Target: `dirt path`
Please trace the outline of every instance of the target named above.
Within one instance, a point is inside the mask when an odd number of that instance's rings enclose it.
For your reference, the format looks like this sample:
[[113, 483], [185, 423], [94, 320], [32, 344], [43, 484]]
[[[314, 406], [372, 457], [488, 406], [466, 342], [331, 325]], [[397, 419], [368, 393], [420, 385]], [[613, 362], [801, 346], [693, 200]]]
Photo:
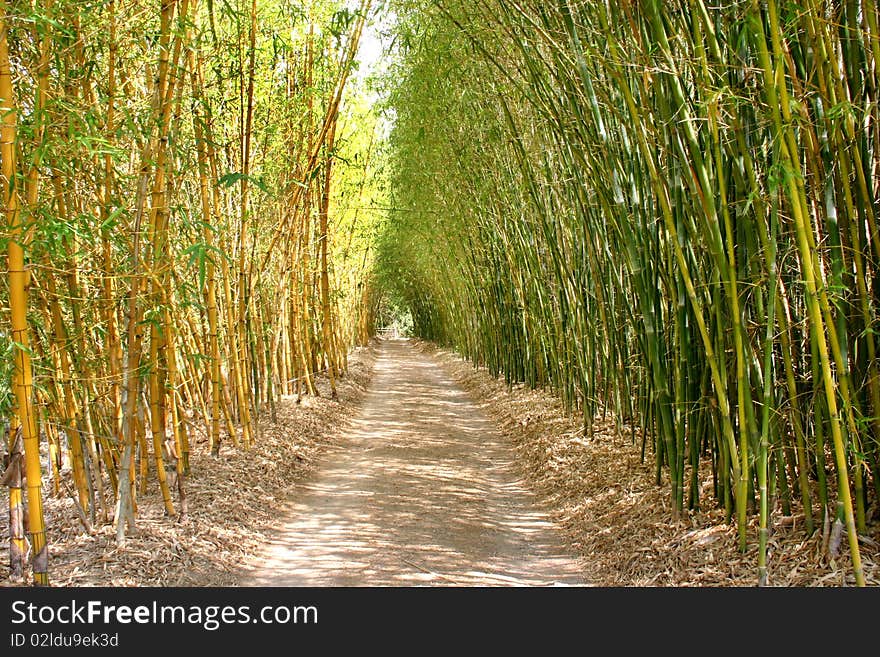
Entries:
[[431, 356], [418, 352], [407, 340], [386, 340], [375, 368], [371, 389], [338, 447], [328, 451], [313, 477], [296, 488], [276, 538], [259, 560], [247, 565], [241, 584], [261, 586], [584, 585], [576, 560], [564, 554], [558, 533], [514, 471], [512, 447]]

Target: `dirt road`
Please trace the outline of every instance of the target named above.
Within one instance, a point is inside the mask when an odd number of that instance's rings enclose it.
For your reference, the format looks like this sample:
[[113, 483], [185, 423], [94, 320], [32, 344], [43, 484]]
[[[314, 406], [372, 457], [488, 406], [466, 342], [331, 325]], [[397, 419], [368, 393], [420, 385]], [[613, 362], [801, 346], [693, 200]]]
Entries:
[[432, 357], [418, 351], [407, 340], [387, 340], [376, 363], [370, 393], [337, 447], [327, 452], [312, 478], [295, 488], [276, 537], [259, 559], [248, 565], [242, 584], [260, 586], [325, 586], [584, 585], [576, 560], [564, 553], [558, 533], [514, 471], [512, 447]]

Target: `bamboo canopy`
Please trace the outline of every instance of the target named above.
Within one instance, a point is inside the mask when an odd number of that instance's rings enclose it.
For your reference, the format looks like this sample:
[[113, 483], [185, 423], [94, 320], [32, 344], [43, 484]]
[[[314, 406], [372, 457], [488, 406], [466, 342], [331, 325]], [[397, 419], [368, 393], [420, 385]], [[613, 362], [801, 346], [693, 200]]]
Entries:
[[299, 7], [283, 2], [189, 0], [82, 2], [58, 0], [0, 4], [0, 102], [3, 110], [2, 147], [3, 249], [9, 257], [2, 287], [0, 346], [3, 352], [0, 416], [7, 420], [6, 447], [18, 470], [7, 470], [16, 577], [25, 575], [27, 549], [31, 551], [34, 584], [49, 584], [41, 469], [51, 477], [51, 495], [72, 497], [85, 531], [112, 521], [119, 545], [137, 521], [138, 499], [156, 485], [170, 520], [187, 516], [186, 481], [194, 436], [204, 435], [214, 456], [227, 444], [247, 448], [259, 440], [260, 418], [273, 414], [280, 396], [318, 394], [309, 377], [328, 368], [343, 377], [347, 349], [372, 334], [371, 297], [353, 289], [369, 275], [370, 249], [349, 224], [351, 211], [339, 205], [343, 193], [367, 174], [364, 166], [341, 166], [346, 178], [336, 185], [335, 157], [353, 157], [362, 145], [336, 123], [350, 111], [343, 103], [370, 2], [308, 2]]
[[[880, 492], [880, 384], [876, 346], [880, 244], [876, 218], [878, 169], [877, 74], [880, 38], [876, 5], [865, 1], [779, 3], [775, 0], [740, 0], [716, 6], [697, 0], [614, 2], [452, 1], [400, 2], [399, 41], [404, 54], [396, 64], [391, 102], [397, 118], [390, 140], [394, 221], [381, 239], [380, 272], [421, 336], [449, 344], [508, 381], [552, 388], [583, 421], [587, 434], [597, 415], [609, 413], [655, 458], [657, 483], [665, 482], [676, 514], [708, 504], [721, 504], [739, 527], [740, 548], [757, 538], [759, 580], [765, 583], [769, 511], [774, 503], [803, 510], [807, 534], [821, 529], [832, 546], [847, 536], [855, 579], [863, 584], [858, 541]], [[711, 474], [712, 500], [701, 498], [702, 481]], [[749, 536], [748, 522], [759, 516], [758, 537]]]

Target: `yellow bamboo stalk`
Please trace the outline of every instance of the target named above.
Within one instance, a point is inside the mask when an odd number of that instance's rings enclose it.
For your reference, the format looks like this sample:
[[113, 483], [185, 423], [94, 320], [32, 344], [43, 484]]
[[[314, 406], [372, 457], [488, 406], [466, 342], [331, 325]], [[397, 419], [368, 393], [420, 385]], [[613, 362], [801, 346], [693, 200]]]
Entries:
[[188, 51], [188, 64], [191, 74], [191, 84], [193, 100], [193, 122], [196, 144], [200, 199], [204, 226], [202, 236], [205, 245], [207, 261], [205, 268], [205, 294], [209, 328], [210, 354], [211, 405], [209, 439], [211, 453], [215, 456], [219, 454], [220, 444], [220, 410], [221, 398], [219, 334], [215, 255], [212, 251], [214, 244], [213, 227], [216, 223], [215, 210], [209, 188], [209, 172], [207, 150], [203, 126], [207, 121], [207, 107], [203, 113], [201, 106], [201, 62], [196, 60], [194, 51], [191, 46]]
[[242, 129], [242, 167], [240, 207], [240, 220], [238, 238], [238, 299], [236, 325], [237, 329], [239, 372], [241, 376], [240, 406], [239, 413], [242, 426], [242, 443], [245, 448], [251, 447], [258, 425], [251, 423], [251, 407], [252, 393], [250, 383], [250, 356], [248, 346], [247, 319], [252, 297], [248, 289], [247, 265], [249, 212], [249, 193], [250, 157], [253, 117], [257, 14], [256, 9], [256, 0], [252, 0], [250, 14], [248, 68], [245, 117]]
[[63, 454], [58, 434], [54, 427], [45, 422], [47, 439], [49, 443], [49, 458], [52, 475], [52, 495], [56, 498], [60, 496], [61, 488], [61, 474], [60, 470], [61, 466], [62, 454]]
[[[109, 227], [102, 232], [103, 262], [104, 277], [102, 286], [104, 319], [107, 330], [106, 342], [110, 380], [110, 397], [112, 406], [113, 434], [119, 445], [123, 444], [122, 367], [122, 348], [116, 312], [112, 254]], [[105, 131], [105, 138], [112, 143], [115, 130], [116, 74], [118, 46], [116, 36], [116, 0], [110, 0], [108, 8], [109, 14], [109, 41], [108, 62], [107, 107]], [[104, 193], [101, 203], [101, 211], [102, 225], [106, 225], [111, 215], [113, 200], [114, 178], [113, 158], [108, 151], [103, 158], [104, 172], [103, 187]], [[115, 490], [115, 471], [112, 465], [108, 469]]]
[[[157, 94], [161, 100], [159, 132], [159, 147], [156, 158], [152, 194], [151, 227], [153, 266], [151, 274], [152, 280], [152, 298], [157, 307], [162, 305], [167, 296], [167, 235], [169, 219], [167, 189], [167, 143], [174, 96], [183, 79], [173, 75], [177, 69], [182, 46], [182, 38], [174, 38], [173, 53], [171, 51], [171, 22], [174, 15], [175, 5], [179, 5], [178, 20], [185, 21], [189, 4], [188, 0], [178, 2], [165, 2], [162, 7], [159, 68]], [[166, 392], [165, 388], [167, 359], [169, 349], [168, 330], [163, 321], [164, 314], [155, 317], [150, 331], [150, 361], [151, 365], [149, 381], [152, 443], [157, 476], [167, 516], [175, 516], [175, 510], [168, 485], [163, 456], [163, 444], [166, 438]]]
[[[141, 249], [141, 230], [153, 163], [157, 161], [166, 146], [170, 103], [166, 102], [171, 24], [176, 0], [163, 0], [161, 8], [160, 60], [156, 86], [153, 95], [152, 112], [156, 131], [145, 141], [141, 154], [134, 213], [132, 256], [134, 273], [128, 297], [128, 315], [127, 338], [128, 356], [126, 366], [127, 374], [125, 414], [127, 432], [120, 470], [122, 474], [115, 518], [117, 525], [116, 539], [119, 546], [125, 543], [125, 524], [134, 525], [133, 473], [135, 440], [138, 426], [137, 407], [140, 396], [140, 359], [142, 351], [143, 332], [139, 299], [142, 287], [145, 287]], [[167, 511], [170, 501], [166, 484], [162, 490]], [[151, 211], [150, 222], [151, 228], [156, 226], [155, 213]], [[154, 210], [159, 206], [154, 202], [152, 206]], [[164, 467], [159, 467], [160, 472], [164, 474]]]
[[59, 404], [69, 441], [72, 467], [75, 487], [80, 505], [85, 512], [89, 509], [89, 498], [82, 446], [83, 442], [77, 424], [77, 406], [74, 396], [70, 359], [68, 349], [68, 339], [57, 294], [54, 278], [51, 271], [46, 271], [45, 276], [49, 299], [51, 324], [53, 328], [53, 358], [57, 363], [57, 373], [56, 377], [61, 397]]
[[8, 50], [7, 1], [0, 0], [0, 116], [0, 161], [0, 197], [3, 201], [9, 234], [7, 262], [14, 363], [13, 385], [16, 401], [16, 415], [21, 426], [27, 486], [28, 522], [31, 544], [34, 584], [48, 586], [48, 550], [44, 518], [41, 485], [42, 481], [39, 450], [39, 437], [33, 400], [32, 370], [29, 347], [29, 331], [27, 321], [28, 294], [27, 290], [29, 274], [25, 268], [23, 235], [16, 179], [17, 170], [16, 153], [16, 130], [17, 116]]
[[335, 400], [338, 396], [336, 388], [337, 364], [332, 317], [328, 268], [328, 244], [329, 238], [328, 231], [330, 192], [330, 187], [332, 179], [332, 164], [337, 120], [334, 114], [327, 138], [324, 182], [319, 216], [320, 226], [321, 284], [323, 350], [326, 358], [328, 375], [331, 387], [331, 398]]

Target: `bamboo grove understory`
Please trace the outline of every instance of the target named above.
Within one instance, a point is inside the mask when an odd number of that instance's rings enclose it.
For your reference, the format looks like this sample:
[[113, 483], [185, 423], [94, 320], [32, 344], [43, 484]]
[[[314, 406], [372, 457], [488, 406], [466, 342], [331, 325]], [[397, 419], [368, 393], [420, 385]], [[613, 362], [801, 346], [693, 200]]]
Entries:
[[[757, 582], [772, 583], [768, 552], [773, 513], [803, 514], [806, 535], [820, 534], [828, 554], [847, 541], [852, 581], [864, 585], [859, 544], [880, 501], [880, 363], [876, 355], [880, 280], [880, 85], [880, 14], [874, 0], [737, 0], [714, 4], [699, 0], [392, 0], [374, 5], [368, 0], [0, 0], [0, 171], [7, 267], [0, 291], [0, 418], [8, 418], [5, 485], [9, 491], [11, 574], [20, 578], [31, 564], [35, 584], [49, 583], [40, 468], [48, 468], [48, 493], [73, 499], [84, 529], [114, 521], [119, 544], [136, 521], [138, 499], [154, 486], [170, 519], [185, 515], [190, 450], [246, 449], [260, 441], [260, 418], [273, 417], [282, 396], [317, 395], [316, 376], [326, 374], [333, 396], [351, 346], [367, 343], [380, 320], [412, 321], [412, 334], [448, 345], [509, 382], [552, 389], [592, 436], [594, 421], [607, 413], [653, 463], [657, 485], [667, 486], [673, 520], [692, 510], [720, 507], [737, 529], [740, 550], [757, 545]], [[390, 16], [393, 42], [379, 100], [367, 100], [355, 57], [370, 11]]]
[[281, 395], [316, 395], [315, 374], [326, 371], [335, 397], [335, 379], [344, 374], [348, 348], [369, 339], [374, 308], [368, 280], [369, 251], [339, 200], [367, 171], [349, 166], [340, 185], [333, 159], [358, 153], [364, 139], [338, 127], [370, 3], [185, 0], [44, 0], [0, 2], [0, 96], [2, 100], [2, 191], [6, 220], [0, 240], [8, 259], [3, 298], [1, 418], [7, 418], [8, 454], [3, 484], [9, 487], [11, 576], [23, 577], [31, 554], [34, 584], [49, 583], [41, 488], [41, 446], [53, 496], [71, 496], [85, 530], [114, 521], [119, 544], [136, 521], [138, 497], [158, 485], [168, 517], [180, 519], [186, 515], [186, 482], [194, 432], [200, 431], [214, 456], [231, 446], [247, 448], [259, 440], [260, 417], [273, 416]]
[[[880, 39], [877, 5], [869, 0], [736, 0], [719, 4], [696, 0], [573, 1], [507, 0], [416, 0], [398, 3], [400, 48], [389, 100], [397, 115], [390, 141], [392, 206], [397, 213], [380, 242], [379, 271], [422, 336], [447, 343], [509, 381], [553, 388], [571, 411], [581, 413], [587, 434], [597, 414], [609, 412], [655, 460], [657, 483], [668, 482], [672, 513], [718, 504], [738, 526], [741, 550], [757, 537], [759, 581], [766, 584], [768, 525], [773, 503], [803, 512], [807, 535], [820, 530], [830, 551], [846, 536], [855, 583], [864, 584], [858, 539], [880, 494], [880, 384], [876, 344], [880, 245], [878, 210]], [[711, 474], [712, 501], [701, 497], [701, 484]]]

